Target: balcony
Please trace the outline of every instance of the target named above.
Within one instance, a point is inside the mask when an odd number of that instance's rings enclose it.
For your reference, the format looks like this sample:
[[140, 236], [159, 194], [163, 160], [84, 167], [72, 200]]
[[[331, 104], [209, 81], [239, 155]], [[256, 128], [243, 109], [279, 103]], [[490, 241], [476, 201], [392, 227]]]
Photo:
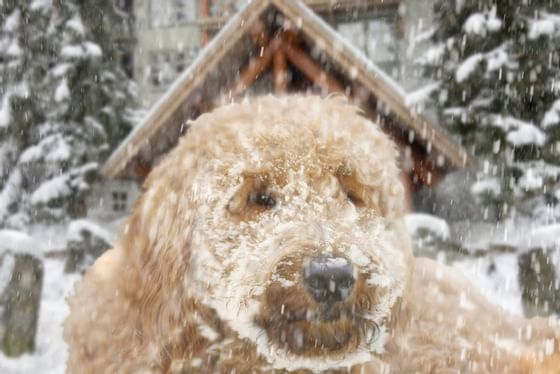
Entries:
[[[316, 12], [323, 16], [328, 21], [334, 21], [339, 18], [347, 18], [354, 15], [354, 13], [359, 11], [358, 15], [367, 17], [384, 16], [395, 18], [399, 16], [399, 7], [403, 4], [405, 0], [305, 0], [305, 3]], [[212, 34], [219, 30], [237, 10], [236, 3], [240, 2], [233, 0], [223, 0], [221, 1], [201, 0], [201, 15], [197, 22], [199, 27], [202, 32], [207, 32]]]

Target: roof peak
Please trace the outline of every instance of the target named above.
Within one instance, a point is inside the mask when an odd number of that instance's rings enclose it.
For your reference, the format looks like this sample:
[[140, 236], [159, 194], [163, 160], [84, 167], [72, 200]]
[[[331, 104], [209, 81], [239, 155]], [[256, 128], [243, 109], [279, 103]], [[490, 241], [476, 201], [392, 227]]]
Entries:
[[[152, 108], [142, 123], [136, 127], [111, 156], [102, 169], [103, 174], [114, 177], [124, 175], [134, 162], [139, 163], [145, 158], [151, 162], [174, 145], [186, 120], [196, 116], [215, 104], [219, 96], [232, 100], [254, 85], [269, 67], [277, 63], [273, 59], [282, 52], [284, 64], [292, 66], [307, 80], [329, 92], [343, 92], [359, 100], [358, 87], [368, 99], [364, 103], [372, 115], [389, 119], [399, 132], [414, 132], [414, 137], [430, 153], [432, 148], [444, 158], [448, 166], [455, 168], [463, 166], [467, 159], [466, 154], [446, 133], [417, 114], [407, 106], [404, 90], [391, 78], [301, 1], [295, 0], [262, 0], [250, 2], [235, 15], [229, 21], [201, 52], [192, 64], [175, 82]], [[268, 33], [266, 41], [258, 40], [258, 23], [263, 23]], [[285, 22], [280, 25], [276, 23], [275, 14], [281, 14]], [[378, 108], [385, 109], [381, 114]]]

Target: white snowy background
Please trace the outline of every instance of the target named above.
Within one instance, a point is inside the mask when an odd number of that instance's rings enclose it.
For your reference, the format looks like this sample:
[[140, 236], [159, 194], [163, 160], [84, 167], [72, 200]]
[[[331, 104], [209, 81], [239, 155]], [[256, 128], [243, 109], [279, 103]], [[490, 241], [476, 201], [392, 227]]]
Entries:
[[[560, 203], [554, 206], [536, 199], [529, 203], [532, 216], [517, 215], [497, 223], [487, 220], [485, 216], [469, 219], [448, 221], [441, 217], [423, 213], [409, 214], [406, 222], [418, 248], [422, 249], [426, 238], [418, 234], [424, 232], [445, 242], [460, 245], [468, 254], [458, 256], [442, 251], [423, 253], [451, 265], [471, 280], [490, 301], [517, 315], [524, 315], [518, 276], [518, 258], [533, 248], [552, 248], [551, 262], [560, 275]], [[67, 220], [55, 225], [31, 225], [22, 230], [0, 228], [0, 253], [7, 249], [34, 254], [43, 261], [44, 275], [35, 353], [9, 359], [0, 352], [0, 373], [64, 373], [67, 348], [62, 338], [62, 324], [69, 311], [65, 300], [82, 275], [64, 272], [64, 258], [60, 253], [82, 228], [86, 228], [109, 242], [114, 242], [122, 222], [107, 222], [83, 219], [71, 223]], [[410, 72], [395, 71], [393, 58], [398, 51], [394, 50], [395, 38], [389, 25], [384, 22], [348, 22], [336, 30], [352, 42], [358, 55], [362, 55], [377, 63], [375, 68], [381, 76], [400, 76], [401, 83], [411, 80]], [[66, 31], [80, 38], [64, 40], [58, 51], [61, 61], [52, 68], [52, 104], [68, 105], [72, 96], [72, 88], [67, 77], [76, 62], [87, 60], [98, 61], [105, 53], [100, 45], [89, 40], [86, 28], [79, 17], [72, 17], [66, 24]], [[560, 123], [560, 97], [548, 108], [541, 121], [530, 121], [505, 114], [493, 114], [487, 117], [486, 125], [503, 130], [507, 144], [513, 147], [530, 145], [543, 146], [549, 139], [548, 131]], [[482, 75], [486, 76], [517, 68], [506, 43], [488, 51], [477, 52], [455, 63], [452, 78], [458, 84], [467, 82], [484, 67]], [[50, 166], [74, 158], [69, 139], [55, 133], [22, 151], [16, 166], [46, 160]], [[429, 43], [435, 31], [433, 24], [412, 25], [413, 33], [407, 34], [405, 54], [420, 66], [436, 64], [453, 44], [453, 40], [433, 45], [422, 53], [417, 53], [416, 45]], [[29, 204], [39, 205], [70, 194], [72, 188], [86, 188], [81, 179], [71, 182], [70, 171], [55, 170], [26, 197]], [[470, 15], [461, 26], [461, 32], [470, 37], [486, 37], [502, 31], [503, 23], [493, 7]], [[14, 12], [2, 19], [0, 53], [6, 61], [19, 61], [26, 52], [25, 47], [13, 36], [21, 25], [21, 13]], [[542, 189], [545, 179], [560, 176], [560, 168], [540, 161], [534, 161], [521, 165], [525, 171], [519, 182], [519, 191], [533, 191]], [[28, 97], [32, 82], [21, 79], [0, 93], [0, 130], [8, 129], [14, 117], [9, 104], [12, 97]], [[529, 22], [527, 37], [530, 41], [560, 35], [560, 15], [545, 12]], [[24, 195], [20, 187], [24, 171], [15, 167], [0, 193], [0, 219], [7, 215], [9, 206]], [[407, 94], [399, 86], [394, 88], [405, 97], [408, 104], [422, 110], [425, 104], [442, 86], [442, 82], [431, 82], [419, 86]], [[498, 177], [487, 173], [472, 184], [468, 193], [474, 196], [486, 195], [497, 196], [503, 191]], [[10, 158], [16, 152], [14, 144], [0, 142], [0, 177], [6, 178]], [[156, 25], [168, 25], [171, 12], [170, 2], [156, 10]], [[0, 267], [0, 292], [9, 281], [10, 261], [4, 261]], [[467, 116], [470, 107], [446, 107], [443, 114], [456, 117]], [[167, 60], [162, 57], [161, 80], [170, 84], [173, 80]], [[83, 120], [88, 129], [99, 129], [101, 121], [92, 115]], [[37, 9], [46, 9], [53, 3], [48, 0], [32, 0], [30, 7]], [[75, 166], [75, 172], [84, 173], [97, 166], [94, 162]], [[444, 205], [464, 207], [460, 198], [444, 200]], [[551, 84], [551, 91], [559, 91], [560, 77]], [[560, 187], [550, 192], [553, 198], [560, 201]], [[47, 122], [41, 125], [48, 131], [60, 124]], [[460, 179], [447, 188], [459, 189], [463, 183]], [[509, 252], [492, 251], [496, 247], [516, 249]], [[10, 223], [17, 226], [21, 217], [16, 215]], [[109, 113], [117, 111], [113, 108], [103, 108]], [[477, 204], [476, 200], [468, 200], [467, 204]], [[190, 9], [192, 3], [181, 1]], [[415, 10], [413, 0], [407, 3]], [[383, 72], [377, 65], [387, 68]], [[493, 168], [485, 166], [485, 172]]]

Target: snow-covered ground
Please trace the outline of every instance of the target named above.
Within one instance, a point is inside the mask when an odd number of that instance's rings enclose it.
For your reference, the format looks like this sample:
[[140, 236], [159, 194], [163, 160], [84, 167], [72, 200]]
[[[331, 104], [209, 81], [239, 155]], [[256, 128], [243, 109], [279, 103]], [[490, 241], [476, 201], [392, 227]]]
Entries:
[[36, 346], [36, 352], [32, 354], [27, 354], [15, 359], [6, 357], [0, 353], [0, 373], [9, 374], [15, 373], [28, 374], [34, 373], [51, 374], [61, 374], [65, 372], [65, 363], [67, 355], [67, 347], [62, 337], [62, 324], [69, 311], [65, 299], [72, 291], [75, 282], [80, 278], [77, 274], [64, 274], [64, 261], [57, 259], [45, 259], [44, 264], [44, 282], [40, 310]]
[[482, 293], [490, 302], [500, 305], [503, 308], [513, 314], [523, 316], [523, 310], [521, 300], [521, 292], [518, 281], [518, 256], [515, 254], [505, 254], [492, 257], [483, 257], [455, 262], [452, 266], [463, 273]]
[[[65, 299], [72, 292], [74, 284], [81, 277], [76, 274], [64, 274], [64, 260], [43, 256], [46, 251], [59, 250], [63, 248], [69, 232], [68, 227], [35, 227], [31, 232], [36, 241], [40, 238], [41, 248], [40, 256], [44, 261], [44, 279], [36, 347], [36, 353], [16, 358], [7, 358], [0, 353], [0, 374], [27, 373], [61, 374], [65, 372], [65, 363], [67, 355], [67, 347], [62, 337], [62, 324], [69, 311]], [[490, 301], [499, 305], [512, 313], [519, 315], [523, 315], [517, 271], [517, 254], [508, 253], [456, 261], [452, 266], [466, 275], [471, 282], [475, 284]], [[428, 229], [445, 237], [450, 236], [450, 230], [445, 222], [435, 217], [418, 213], [407, 218], [407, 223], [411, 231], [419, 229]], [[525, 240], [535, 241], [537, 236], [548, 243], [557, 241], [558, 226], [551, 225], [543, 234], [536, 232], [532, 235], [525, 235]], [[480, 239], [485, 235], [487, 241], [496, 234], [490, 231], [485, 234], [481, 231], [476, 234]], [[27, 240], [21, 240], [22, 246], [29, 244]], [[84, 222], [78, 223], [83, 226]]]
[[[29, 235], [11, 230], [0, 230], [0, 252], [7, 249], [12, 251], [30, 253], [42, 259], [44, 268], [44, 275], [37, 334], [36, 339], [36, 351], [32, 354], [26, 354], [17, 358], [9, 358], [0, 353], [0, 374], [7, 374], [60, 374], [65, 373], [65, 364], [67, 356], [67, 347], [62, 334], [63, 329], [62, 324], [69, 312], [66, 299], [73, 291], [75, 282], [81, 278], [80, 274], [72, 273], [68, 274], [64, 272], [65, 258], [46, 255], [50, 253], [63, 250], [66, 246], [67, 240], [73, 236], [81, 229], [86, 228], [104, 238], [109, 242], [113, 242], [120, 222], [106, 222], [102, 224], [84, 219], [74, 221], [67, 225], [63, 224], [47, 226], [38, 225], [30, 227]], [[3, 273], [0, 268], [0, 279]]]

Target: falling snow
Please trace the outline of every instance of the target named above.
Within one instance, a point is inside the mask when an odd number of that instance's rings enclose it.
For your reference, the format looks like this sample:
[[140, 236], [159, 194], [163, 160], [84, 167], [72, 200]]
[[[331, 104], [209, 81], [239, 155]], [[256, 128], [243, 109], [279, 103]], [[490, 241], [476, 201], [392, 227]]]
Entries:
[[[322, 15], [296, 1], [300, 21], [274, 26], [326, 36], [311, 52], [318, 66], [329, 65], [324, 40], [333, 40], [333, 52], [355, 60], [346, 91], [358, 102], [374, 102], [379, 113], [386, 114], [387, 104], [362, 90], [358, 75], [369, 75], [391, 91], [386, 98], [399, 104], [388, 126], [402, 132], [400, 119], [417, 118], [422, 125], [427, 121], [450, 136], [443, 148], [460, 144], [469, 155], [468, 176], [452, 179], [462, 171], [453, 169], [430, 141], [428, 160], [444, 168], [426, 172], [415, 160], [420, 130], [410, 131], [398, 147], [404, 171], [414, 171], [415, 194], [404, 222], [418, 253], [450, 266], [454, 274], [463, 274], [489, 301], [515, 315], [525, 316], [532, 306], [527, 295], [536, 292], [521, 277], [528, 272], [540, 281], [539, 290], [557, 288], [560, 281], [560, 4], [551, 0], [546, 6], [524, 1], [498, 7], [479, 1], [404, 0], [392, 13], [390, 1], [379, 17], [357, 8], [341, 15], [335, 7]], [[221, 36], [237, 33], [234, 24], [245, 24], [240, 12], [255, 1], [211, 1], [210, 20], [232, 19], [212, 37], [199, 29], [201, 1], [179, 0], [113, 1], [92, 8], [89, 2], [40, 0], [0, 1], [0, 295], [6, 289], [15, 266], [14, 254], [25, 253], [39, 258], [45, 269], [34, 352], [12, 359], [0, 351], [0, 373], [65, 373], [68, 347], [62, 337], [62, 324], [69, 312], [66, 300], [82, 273], [65, 273], [69, 242], [82, 240], [85, 231], [114, 244], [135, 201], [125, 183], [104, 179], [99, 168], [115, 150], [141, 154], [154, 163], [161, 162], [161, 150], [176, 142], [176, 134], [166, 134], [161, 142], [124, 145], [123, 138], [147, 131], [138, 124], [143, 120], [161, 115], [160, 106], [185, 87], [196, 82], [208, 59], [225, 51]], [[274, 362], [270, 367], [295, 369], [318, 364], [313, 359], [303, 360], [282, 349], [273, 349], [269, 338], [252, 323], [261, 304], [254, 299], [242, 300], [247, 294], [260, 295], [264, 287], [244, 286], [248, 271], [262, 272], [277, 255], [275, 238], [289, 231], [293, 222], [277, 223], [271, 231], [249, 222], [214, 234], [229, 237], [256, 230], [264, 249], [249, 256], [243, 251], [255, 244], [248, 240], [233, 249], [225, 245], [216, 249], [219, 259], [201, 251], [197, 276], [201, 279], [229, 263], [232, 281], [219, 286], [220, 298], [205, 299], [239, 336], [256, 341], [258, 353]], [[343, 251], [349, 259], [329, 258], [328, 266], [345, 266], [349, 260], [356, 268], [372, 270], [373, 263], [358, 247], [373, 242], [381, 224], [365, 232], [356, 231]], [[362, 344], [352, 356], [323, 360], [317, 370], [348, 365], [370, 359], [372, 352], [382, 353], [391, 332], [381, 325], [373, 345]], [[375, 312], [385, 315], [402, 290], [388, 277], [372, 275], [367, 284], [392, 288]], [[215, 101], [207, 91], [195, 91], [189, 99], [198, 102], [195, 111], [185, 107], [185, 116], [193, 116], [230, 97], [228, 92]], [[273, 89], [273, 69], [261, 71], [254, 92]], [[310, 187], [301, 184], [293, 203], [303, 206], [315, 198]], [[216, 328], [200, 320], [201, 335], [212, 342], [220, 338]], [[228, 87], [245, 77], [240, 69], [222, 82], [215, 78], [212, 84]], [[287, 289], [297, 284], [295, 279], [275, 274], [270, 280]], [[524, 267], [523, 260], [536, 253], [545, 255], [543, 262]], [[227, 61], [213, 74], [226, 77], [234, 64]], [[458, 302], [466, 311], [476, 307], [464, 293]], [[207, 194], [208, 183], [197, 181], [192, 193]], [[374, 144], [361, 144], [364, 157], [377, 151]], [[234, 189], [214, 198], [226, 206]], [[154, 219], [173, 221], [172, 215], [160, 209]], [[340, 211], [340, 222], [355, 217], [356, 211]], [[241, 38], [236, 53], [244, 53], [250, 40]], [[327, 241], [338, 239], [339, 233], [334, 230], [322, 234]], [[308, 80], [310, 90], [320, 91], [316, 83], [328, 76]], [[263, 165], [258, 152], [251, 153], [256, 170]], [[149, 170], [141, 161], [127, 173]], [[560, 306], [538, 313], [560, 316]], [[390, 267], [389, 261], [400, 262], [396, 253], [380, 265]], [[293, 339], [303, 345], [304, 335], [298, 330]], [[197, 357], [191, 365], [203, 368], [205, 363]], [[155, 226], [145, 234], [157, 237]], [[550, 271], [544, 275], [541, 264], [549, 265]], [[212, 219], [225, 219], [221, 210]], [[432, 133], [424, 139], [441, 140]], [[239, 163], [229, 171], [233, 173], [243, 166]], [[331, 281], [330, 292], [340, 286]], [[201, 37], [210, 37], [204, 48]], [[421, 186], [428, 178], [434, 185]], [[180, 129], [188, 129], [188, 117]], [[209, 222], [198, 222], [209, 229]]]

